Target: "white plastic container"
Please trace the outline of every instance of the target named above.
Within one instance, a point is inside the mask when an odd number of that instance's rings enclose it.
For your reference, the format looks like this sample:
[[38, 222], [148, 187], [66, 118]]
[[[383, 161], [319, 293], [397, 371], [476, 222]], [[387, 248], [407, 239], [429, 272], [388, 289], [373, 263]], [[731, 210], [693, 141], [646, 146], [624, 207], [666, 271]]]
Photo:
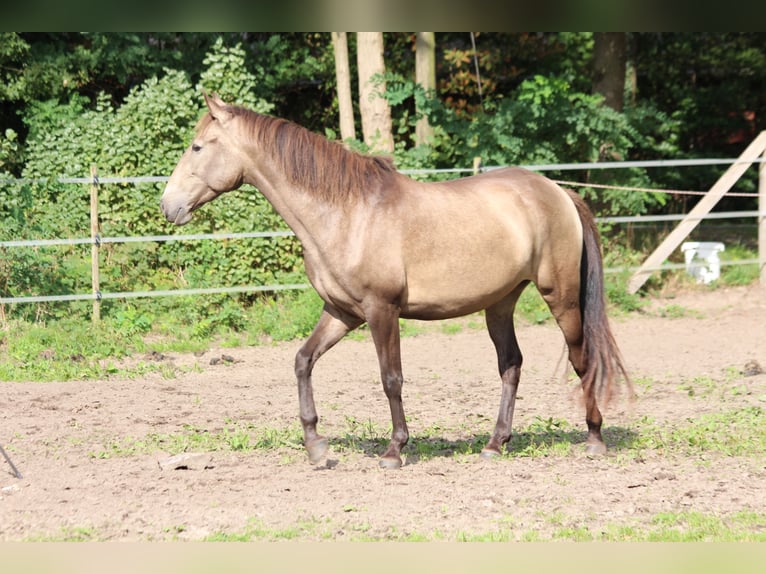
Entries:
[[724, 244], [720, 242], [684, 242], [680, 248], [684, 254], [687, 273], [696, 278], [698, 283], [702, 283], [707, 284], [719, 278], [720, 274], [720, 261], [718, 253], [725, 250]]

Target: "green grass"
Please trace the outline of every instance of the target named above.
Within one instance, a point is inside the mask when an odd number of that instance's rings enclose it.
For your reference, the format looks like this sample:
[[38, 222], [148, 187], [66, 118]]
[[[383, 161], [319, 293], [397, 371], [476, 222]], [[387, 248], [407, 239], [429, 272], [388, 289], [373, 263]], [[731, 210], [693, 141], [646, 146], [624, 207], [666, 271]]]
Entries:
[[736, 244], [733, 245], [726, 245], [725, 251], [720, 254], [720, 258], [723, 264], [721, 268], [721, 274], [717, 282], [726, 285], [748, 285], [758, 280], [759, 276], [758, 263], [725, 265], [726, 262], [737, 262], [745, 260], [759, 259], [756, 251]]
[[123, 308], [105, 316], [97, 326], [83, 319], [61, 319], [35, 323], [9, 320], [0, 331], [0, 381], [36, 381], [93, 380], [112, 376], [135, 377], [158, 371], [169, 377], [166, 365], [154, 362], [131, 361], [130, 367], [120, 364], [121, 360], [148, 352], [194, 352], [207, 349], [214, 342], [228, 346], [251, 345], [306, 337], [314, 327], [322, 308], [321, 300], [312, 289], [286, 293], [277, 298], [266, 298], [248, 308], [241, 308], [230, 299], [216, 299], [203, 304], [190, 301], [188, 312], [179, 313], [177, 307], [164, 314], [158, 314], [163, 305], [132, 306], [126, 303]]
[[763, 408], [756, 406], [747, 406], [723, 411], [719, 413], [706, 414], [679, 422], [670, 422], [662, 424], [646, 417], [639, 421], [629, 429], [606, 428], [604, 432], [606, 442], [614, 451], [626, 453], [639, 459], [647, 450], [665, 455], [696, 456], [707, 453], [727, 456], [758, 457], [766, 456], [766, 414]]
[[201, 429], [188, 425], [181, 431], [173, 433], [150, 433], [143, 437], [132, 437], [110, 438], [104, 441], [101, 448], [91, 453], [91, 458], [100, 458], [125, 457], [161, 451], [174, 455], [186, 452], [201, 452], [224, 451], [241, 452], [266, 451], [283, 449], [302, 450], [302, 431], [297, 423], [285, 428], [259, 427], [249, 423], [229, 423], [222, 428], [215, 430]]
[[[0, 380], [30, 380], [43, 381], [100, 378], [118, 372], [114, 362], [131, 354], [147, 351], [141, 336], [123, 334], [112, 329], [107, 325], [96, 326], [75, 321], [62, 320], [49, 325], [42, 325], [16, 322], [8, 326], [3, 335], [0, 347]], [[142, 374], [152, 369], [150, 365], [137, 366], [133, 374]]]
[[33, 535], [24, 539], [29, 542], [93, 542], [101, 540], [101, 537], [96, 529], [89, 527], [62, 527], [57, 533], [41, 535]]
[[534, 286], [530, 285], [522, 293], [517, 303], [516, 310], [516, 315], [529, 322], [535, 324], [541, 324], [553, 319], [548, 307], [542, 297]]
[[301, 520], [290, 526], [279, 528], [268, 528], [259, 521], [251, 520], [244, 530], [237, 532], [217, 532], [203, 539], [208, 542], [233, 542], [297, 540], [307, 538], [323, 538], [328, 535], [319, 534], [322, 525], [315, 518], [306, 520]]
[[497, 528], [484, 531], [458, 531], [448, 535], [438, 529], [430, 532], [404, 531], [390, 526], [385, 531], [374, 533], [368, 523], [347, 523], [341, 528], [328, 519], [321, 521], [315, 518], [299, 519], [293, 526], [270, 527], [257, 520], [251, 520], [243, 529], [227, 532], [218, 532], [206, 537], [204, 541], [241, 541], [318, 540], [341, 539], [351, 541], [375, 541], [426, 542], [441, 541], [464, 542], [540, 542], [556, 541], [589, 542], [766, 542], [766, 513], [743, 511], [723, 515], [693, 511], [681, 512], [663, 512], [630, 524], [613, 522], [596, 529], [589, 519], [571, 518], [562, 512], [540, 517], [540, 524], [532, 527], [520, 528], [510, 516], [499, 520]]
[[[650, 451], [658, 454], [698, 457], [704, 454], [720, 455], [730, 457], [766, 457], [766, 412], [759, 406], [749, 406], [703, 415], [678, 422], [660, 423], [646, 416], [627, 427], [606, 426], [603, 432], [609, 449], [615, 456], [612, 460], [641, 459]], [[227, 421], [219, 428], [211, 430], [187, 426], [181, 431], [172, 433], [150, 433], [142, 437], [111, 437], [101, 440], [101, 447], [90, 454], [94, 458], [124, 457], [160, 451], [169, 453], [227, 451], [237, 452], [282, 451], [294, 454], [291, 461], [301, 458], [303, 453], [302, 430], [297, 421], [284, 428], [263, 427], [251, 423]], [[538, 417], [526, 426], [516, 427], [502, 458], [566, 457], [581, 451], [587, 435], [584, 425], [574, 425], [562, 419]], [[402, 454], [414, 461], [425, 461], [440, 457], [460, 458], [478, 455], [490, 438], [489, 421], [483, 423], [449, 428], [433, 425], [424, 429], [411, 428], [411, 439]], [[347, 416], [344, 432], [328, 433], [331, 449], [337, 454], [358, 454], [374, 457], [382, 453], [389, 440], [391, 428], [382, 428], [371, 421], [360, 421]]]
[[[404, 531], [392, 526], [383, 531], [374, 532], [368, 522], [346, 522], [340, 525], [328, 518], [302, 517], [290, 525], [270, 526], [255, 518], [249, 520], [243, 528], [215, 532], [201, 540], [209, 542], [271, 542], [280, 541], [339, 540], [381, 542], [389, 541], [412, 542], [539, 542], [558, 541], [581, 542], [713, 542], [717, 543], [738, 542], [766, 542], [766, 513], [755, 511], [742, 511], [724, 514], [693, 511], [663, 512], [629, 523], [611, 522], [595, 529], [590, 519], [568, 517], [562, 510], [550, 515], [539, 515], [539, 525], [520, 527], [512, 516], [506, 516], [497, 521], [497, 527], [482, 531], [457, 531], [447, 535], [441, 530], [425, 531]], [[31, 542], [98, 542], [102, 537], [96, 528], [83, 526], [67, 526], [52, 534], [32, 534], [24, 540]], [[187, 529], [183, 524], [165, 528], [166, 540], [175, 540]]]

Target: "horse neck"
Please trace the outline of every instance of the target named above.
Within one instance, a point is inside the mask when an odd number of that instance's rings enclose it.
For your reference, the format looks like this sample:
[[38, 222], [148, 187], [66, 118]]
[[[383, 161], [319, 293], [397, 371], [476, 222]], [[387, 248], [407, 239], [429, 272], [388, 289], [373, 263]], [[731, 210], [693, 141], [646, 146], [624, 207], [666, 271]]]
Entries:
[[285, 174], [274, 165], [269, 159], [255, 154], [249, 157], [259, 157], [245, 175], [244, 181], [258, 189], [297, 236], [303, 244], [327, 230], [329, 221], [337, 214], [337, 210], [319, 200], [311, 194], [289, 182]]

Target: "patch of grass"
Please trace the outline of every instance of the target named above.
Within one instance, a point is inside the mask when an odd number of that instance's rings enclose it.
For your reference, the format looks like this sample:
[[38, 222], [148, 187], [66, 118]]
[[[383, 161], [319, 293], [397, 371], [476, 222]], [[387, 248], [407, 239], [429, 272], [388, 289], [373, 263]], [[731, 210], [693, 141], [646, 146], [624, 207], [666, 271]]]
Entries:
[[345, 416], [346, 429], [342, 437], [329, 437], [330, 446], [337, 452], [354, 452], [361, 453], [371, 456], [375, 456], [383, 452], [384, 447], [388, 444], [391, 428], [386, 431], [382, 429], [373, 421], [369, 419], [363, 422], [351, 416]]
[[648, 524], [637, 527], [615, 526], [608, 527], [600, 534], [599, 539], [606, 541], [655, 542], [766, 542], [766, 514], [751, 512], [739, 512], [724, 516], [693, 511], [688, 512], [666, 512], [655, 515]]
[[670, 304], [658, 309], [655, 313], [660, 317], [669, 319], [694, 318], [700, 319], [704, 316], [698, 311], [689, 309], [677, 304]]
[[114, 359], [121, 359], [133, 353], [145, 352], [146, 347], [141, 337], [135, 334], [127, 335], [111, 328], [107, 324], [96, 326], [72, 320], [61, 320], [51, 325], [33, 324], [21, 322], [9, 324], [0, 341], [0, 380], [5, 381], [25, 380], [44, 381], [103, 378], [118, 372], [127, 375], [140, 375], [155, 369], [153, 365], [139, 364], [130, 370], [120, 371], [114, 364]]
[[684, 424], [667, 423], [663, 426], [657, 423], [639, 424], [631, 444], [625, 446], [638, 453], [644, 449], [658, 451], [665, 453], [678, 453], [685, 456], [696, 455], [708, 452], [722, 454], [728, 456], [741, 456], [750, 457], [766, 455], [766, 415], [761, 407], [750, 406], [718, 413], [702, 415], [694, 419], [687, 419]]
[[680, 389], [686, 391], [689, 397], [700, 396], [705, 397], [711, 395], [716, 389], [720, 388], [720, 384], [714, 378], [707, 376], [697, 376], [690, 381], [686, 381], [680, 385]]
[[610, 304], [611, 308], [623, 313], [629, 313], [642, 310], [646, 305], [646, 300], [642, 298], [639, 294], [629, 294], [627, 287], [631, 274], [628, 270], [624, 272], [605, 274], [604, 281], [604, 288], [607, 300]]
[[585, 430], [574, 427], [566, 421], [560, 419], [536, 417], [534, 421], [525, 429], [521, 429], [514, 433], [506, 448], [507, 455], [511, 457], [529, 457], [566, 456], [572, 452], [573, 445], [585, 442]]
[[[459, 531], [449, 534], [437, 529], [432, 531], [402, 530], [394, 526], [376, 532], [367, 521], [346, 523], [340, 528], [329, 519], [320, 520], [314, 517], [303, 517], [286, 526], [272, 527], [252, 518], [242, 530], [217, 532], [203, 539], [211, 542], [297, 541], [341, 539], [352, 541], [465, 542], [540, 542], [561, 541], [584, 542], [589, 541], [612, 542], [766, 542], [766, 512], [744, 511], [726, 514], [717, 514], [694, 511], [662, 512], [640, 521], [633, 520], [630, 524], [615, 521], [595, 528], [590, 518], [571, 518], [563, 510], [551, 514], [538, 516], [539, 525], [523, 528], [519, 526], [513, 516], [505, 516], [498, 520], [496, 528], [485, 531]], [[69, 532], [67, 540], [78, 540], [79, 532]], [[181, 530], [167, 529], [168, 534], [175, 537]], [[82, 529], [88, 535], [91, 529]]]
[[399, 319], [400, 337], [416, 336], [424, 332], [425, 330], [422, 322], [411, 320]]
[[725, 265], [726, 262], [737, 262], [745, 260], [757, 260], [758, 256], [757, 252], [742, 246], [734, 244], [735, 245], [727, 245], [725, 251], [720, 254], [720, 258], [722, 263], [720, 276], [716, 283], [735, 286], [748, 285], [759, 279], [759, 269], [757, 263]]
[[245, 529], [239, 532], [232, 533], [222, 532], [215, 533], [205, 538], [204, 541], [211, 542], [240, 542], [263, 541], [275, 541], [296, 540], [316, 537], [319, 533], [321, 538], [325, 538], [319, 532], [321, 524], [315, 519], [301, 520], [290, 526], [279, 528], [269, 528], [265, 526], [259, 521], [252, 519]]
[[590, 541], [615, 542], [766, 542], [766, 514], [757, 512], [739, 512], [726, 515], [689, 511], [691, 512], [664, 512], [651, 517], [648, 521], [629, 524], [617, 523], [610, 523], [596, 530], [582, 519], [570, 520], [567, 516], [560, 512], [542, 519], [555, 528], [549, 533], [540, 528], [521, 530], [503, 526], [497, 530], [483, 533], [458, 532], [453, 539], [458, 542], [509, 541], [539, 542], [550, 541], [568, 541], [579, 542]]
[[251, 307], [246, 316], [247, 344], [256, 344], [266, 338], [276, 341], [292, 340], [298, 338], [304, 338], [310, 335], [320, 316], [323, 306], [322, 300], [312, 288], [302, 290], [285, 292], [276, 298], [265, 300]]
[[62, 527], [58, 533], [42, 535], [33, 535], [26, 538], [26, 542], [93, 542], [102, 540], [97, 530], [91, 527], [68, 527]]
[[542, 324], [547, 322], [553, 318], [547, 304], [534, 286], [530, 284], [522, 293], [518, 300], [516, 307], [516, 315], [521, 317], [533, 324]]
[[[608, 447], [620, 460], [642, 458], [647, 451], [686, 456], [697, 456], [707, 453], [728, 456], [757, 457], [766, 455], [766, 414], [760, 406], [749, 406], [719, 413], [707, 414], [678, 423], [659, 423], [650, 417], [643, 417], [630, 427], [606, 426], [603, 431]], [[211, 430], [188, 426], [176, 433], [151, 433], [143, 437], [112, 438], [103, 441], [102, 448], [91, 453], [92, 458], [123, 457], [160, 451], [169, 453], [226, 451], [243, 452], [283, 450], [287, 453], [303, 454], [303, 438], [301, 426], [296, 422], [285, 428], [259, 427], [250, 423], [227, 422], [221, 429]], [[567, 457], [581, 449], [587, 434], [585, 429], [560, 419], [538, 417], [525, 427], [515, 428], [503, 458]], [[403, 455], [424, 461], [438, 457], [462, 457], [478, 455], [489, 440], [491, 434], [485, 428], [476, 426], [445, 429], [437, 425], [419, 430], [412, 429], [412, 435]], [[384, 429], [372, 421], [360, 421], [348, 416], [343, 436], [329, 436], [330, 446], [337, 453], [353, 453], [376, 457], [382, 453], [389, 441], [391, 428]]]
[[459, 333], [463, 330], [463, 325], [458, 322], [444, 322], [441, 328], [441, 332], [446, 335], [453, 335]]
[[204, 452], [221, 451], [244, 452], [285, 449], [302, 450], [302, 431], [297, 423], [285, 428], [257, 427], [251, 424], [241, 423], [230, 423], [225, 428], [211, 431], [194, 427], [190, 425], [186, 426], [183, 431], [175, 433], [151, 433], [141, 438], [131, 437], [110, 439], [104, 442], [102, 450], [91, 453], [91, 458], [103, 458], [122, 457], [161, 451], [174, 455], [186, 452]]
[[161, 301], [151, 305], [129, 305], [109, 311], [98, 325], [81, 318], [66, 318], [41, 322], [11, 321], [4, 324], [0, 333], [0, 381], [41, 381], [90, 380], [117, 376], [132, 377], [168, 368], [154, 363], [131, 362], [131, 367], [117, 366], [122, 359], [151, 351], [162, 352], [196, 352], [206, 350], [214, 340], [226, 347], [303, 338], [310, 335], [324, 305], [314, 290], [307, 289], [282, 293], [277, 297], [260, 299], [248, 307], [241, 306], [230, 298], [204, 298], [187, 300], [188, 312], [178, 312], [182, 305], [177, 302], [171, 307]]

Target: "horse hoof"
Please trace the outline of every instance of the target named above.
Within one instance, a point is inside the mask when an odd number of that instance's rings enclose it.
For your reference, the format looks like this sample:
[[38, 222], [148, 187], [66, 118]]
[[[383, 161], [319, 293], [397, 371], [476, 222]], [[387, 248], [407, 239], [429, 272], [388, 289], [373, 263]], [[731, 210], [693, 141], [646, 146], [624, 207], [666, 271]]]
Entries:
[[594, 456], [598, 456], [605, 455], [607, 451], [606, 445], [603, 443], [593, 443], [589, 444], [586, 444], [585, 451], [587, 455]]
[[328, 439], [323, 437], [318, 439], [317, 439], [311, 443], [306, 445], [310, 464], [317, 464], [323, 459], [328, 449]]
[[480, 457], [483, 459], [488, 460], [492, 460], [497, 458], [501, 456], [501, 453], [495, 450], [486, 448], [481, 450]]
[[388, 470], [395, 470], [401, 468], [402, 464], [401, 458], [391, 458], [387, 457], [379, 459], [379, 464], [380, 468]]

